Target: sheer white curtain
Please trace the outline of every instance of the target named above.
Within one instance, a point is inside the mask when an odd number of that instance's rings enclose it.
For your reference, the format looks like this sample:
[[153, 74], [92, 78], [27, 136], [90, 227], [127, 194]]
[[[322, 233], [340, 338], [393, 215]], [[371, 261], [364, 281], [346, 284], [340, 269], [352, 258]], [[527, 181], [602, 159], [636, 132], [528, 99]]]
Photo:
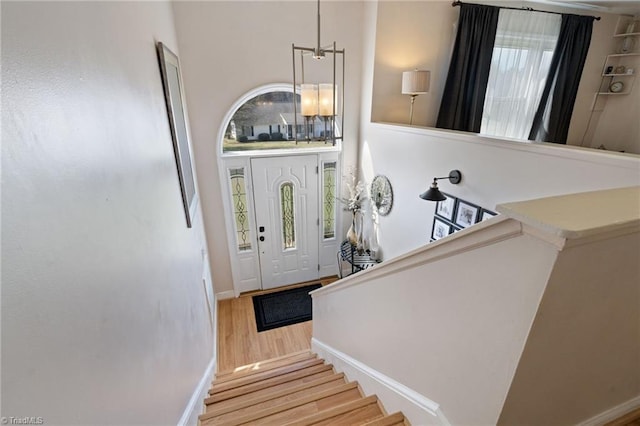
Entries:
[[498, 24], [487, 89], [480, 133], [491, 135], [522, 139], [527, 139], [530, 131], [535, 113], [538, 106], [549, 70], [550, 63], [560, 30], [561, 15], [547, 13], [504, 9], [500, 9]]

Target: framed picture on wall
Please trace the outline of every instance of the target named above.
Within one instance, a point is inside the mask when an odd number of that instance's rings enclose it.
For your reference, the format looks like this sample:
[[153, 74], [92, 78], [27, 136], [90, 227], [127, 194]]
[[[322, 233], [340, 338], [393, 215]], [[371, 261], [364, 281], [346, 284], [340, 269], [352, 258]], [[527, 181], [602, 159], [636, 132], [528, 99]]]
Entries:
[[454, 223], [460, 227], [465, 228], [474, 224], [478, 221], [480, 211], [480, 207], [458, 199], [456, 210], [455, 219]]
[[162, 43], [158, 41], [157, 50], [169, 122], [182, 196], [182, 202], [186, 216], [187, 226], [191, 229], [197, 206], [197, 197], [192, 165], [192, 161], [184, 108], [183, 92], [178, 57]]
[[481, 212], [480, 221], [484, 221], [496, 216], [497, 216], [497, 213], [491, 211], [483, 208]]
[[444, 221], [437, 218], [434, 218], [431, 237], [434, 240], [438, 240], [445, 237], [451, 233], [452, 226]]
[[456, 201], [456, 198], [448, 194], [442, 193], [447, 199], [443, 201], [436, 202], [436, 215], [444, 218], [450, 221], [453, 221]]

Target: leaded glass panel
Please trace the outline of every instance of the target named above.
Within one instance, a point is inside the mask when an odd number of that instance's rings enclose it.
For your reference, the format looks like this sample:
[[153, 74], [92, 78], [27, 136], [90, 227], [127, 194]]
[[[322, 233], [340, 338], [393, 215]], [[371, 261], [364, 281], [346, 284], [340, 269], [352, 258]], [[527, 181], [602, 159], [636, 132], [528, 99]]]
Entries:
[[327, 162], [323, 164], [323, 234], [325, 239], [335, 238], [335, 208], [336, 168], [336, 162]]
[[292, 182], [285, 182], [280, 186], [281, 206], [282, 228], [283, 235], [284, 249], [290, 249], [295, 248], [296, 241], [295, 240], [295, 222], [294, 199], [294, 188]]
[[230, 183], [232, 194], [233, 207], [237, 239], [237, 246], [239, 251], [246, 251], [251, 250], [251, 235], [249, 226], [245, 180], [244, 167], [229, 169]]

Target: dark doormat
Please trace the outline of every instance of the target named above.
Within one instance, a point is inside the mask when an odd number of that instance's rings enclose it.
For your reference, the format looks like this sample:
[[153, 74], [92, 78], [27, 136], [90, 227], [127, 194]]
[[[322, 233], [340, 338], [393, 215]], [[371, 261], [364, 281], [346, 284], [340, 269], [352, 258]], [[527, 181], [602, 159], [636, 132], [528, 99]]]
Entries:
[[305, 286], [257, 296], [253, 296], [254, 309], [257, 327], [258, 332], [269, 330], [306, 321], [312, 320], [312, 297], [307, 293], [323, 286], [319, 283]]

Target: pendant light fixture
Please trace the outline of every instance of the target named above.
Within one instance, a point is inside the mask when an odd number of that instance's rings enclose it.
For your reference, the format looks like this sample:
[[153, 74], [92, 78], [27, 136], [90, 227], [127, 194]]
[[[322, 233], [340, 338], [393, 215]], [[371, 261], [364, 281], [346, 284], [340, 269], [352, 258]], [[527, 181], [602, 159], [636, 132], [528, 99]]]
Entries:
[[[344, 85], [345, 49], [337, 49], [335, 40], [330, 47], [325, 48], [321, 47], [320, 0], [317, 0], [317, 43], [315, 47], [307, 47], [292, 45], [293, 76], [294, 132], [296, 144], [300, 141], [323, 141], [335, 145], [337, 140], [342, 140], [342, 130], [344, 126]], [[327, 77], [322, 83], [318, 82], [308, 83], [305, 79], [305, 59], [311, 57], [311, 61], [321, 61], [328, 56], [331, 60], [332, 75]], [[303, 131], [298, 133], [298, 111], [304, 119]], [[341, 84], [337, 83], [338, 72], [337, 71], [337, 63], [341, 63]], [[296, 63], [296, 55], [299, 51], [300, 57], [299, 71]], [[322, 130], [315, 127], [318, 120], [323, 126]], [[299, 110], [297, 97], [298, 93], [300, 97], [300, 108]], [[341, 121], [340, 126], [337, 130], [337, 120]], [[340, 87], [340, 97], [338, 92]]]

